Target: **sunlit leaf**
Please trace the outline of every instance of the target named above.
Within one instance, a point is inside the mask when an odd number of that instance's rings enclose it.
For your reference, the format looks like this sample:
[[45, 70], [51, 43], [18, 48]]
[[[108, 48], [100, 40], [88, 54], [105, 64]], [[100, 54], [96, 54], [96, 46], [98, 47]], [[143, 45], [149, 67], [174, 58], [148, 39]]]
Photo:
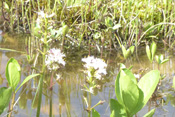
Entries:
[[113, 30], [115, 30], [121, 27], [121, 24], [117, 24], [113, 26]]
[[149, 46], [150, 45], [146, 45], [146, 51], [148, 58], [150, 61], [151, 62], [152, 62], [151, 57], [151, 52]]
[[116, 100], [114, 99], [110, 99], [110, 107], [111, 113], [110, 117], [126, 117], [127, 115], [125, 108]]
[[131, 80], [136, 84], [137, 84], [137, 81], [134, 75], [130, 70], [131, 69], [123, 69], [123, 70], [126, 76], [127, 74], [128, 78], [129, 76]]
[[153, 61], [156, 50], [157, 46], [155, 42], [153, 41], [151, 45], [151, 57], [152, 61]]
[[127, 67], [122, 63], [120, 63], [120, 69], [123, 69]]
[[0, 114], [2, 114], [8, 105], [10, 101], [12, 94], [12, 88], [11, 87], [7, 88], [6, 87], [2, 87], [1, 89], [0, 87]]
[[18, 88], [15, 92], [15, 93], [27, 82], [31, 79], [40, 75], [41, 74], [33, 74], [28, 76], [27, 76]]
[[94, 109], [92, 109], [92, 117], [100, 117], [100, 114]]
[[156, 60], [158, 64], [160, 64], [160, 60], [158, 55], [156, 55], [155, 57], [155, 61]]
[[136, 47], [132, 46], [129, 48], [131, 52], [132, 55], [133, 53], [135, 48]]
[[152, 109], [152, 110], [148, 112], [148, 113], [143, 116], [145, 117], [152, 117], [154, 115], [155, 111], [155, 109]]
[[124, 56], [124, 57], [126, 60], [129, 56], [131, 52], [131, 50], [130, 49], [126, 50], [124, 46], [122, 44], [122, 52]]
[[140, 110], [142, 108], [137, 108], [138, 104], [142, 104], [143, 98], [143, 93], [135, 83], [126, 75], [122, 75], [123, 74], [125, 73], [121, 71], [121, 75], [120, 79], [119, 80], [119, 84], [121, 92], [120, 94], [122, 95], [122, 100], [125, 107], [129, 116], [132, 116]]
[[18, 60], [16, 60], [13, 58], [11, 58], [8, 62], [6, 68], [6, 72], [5, 73], [9, 86], [13, 88], [13, 90], [14, 92], [20, 80], [20, 76], [21, 72], [20, 66], [17, 61]]
[[165, 60], [161, 61], [161, 64], [163, 64], [167, 62], [168, 61], [170, 60], [168, 59], [163, 59]]
[[163, 57], [164, 58], [162, 54], [160, 54], [159, 57], [160, 61], [163, 61]]
[[138, 84], [139, 88], [144, 92], [144, 98], [142, 107], [144, 107], [150, 98], [151, 96], [154, 92], [159, 82], [160, 76], [160, 72], [157, 70], [153, 70], [143, 76], [141, 79]]

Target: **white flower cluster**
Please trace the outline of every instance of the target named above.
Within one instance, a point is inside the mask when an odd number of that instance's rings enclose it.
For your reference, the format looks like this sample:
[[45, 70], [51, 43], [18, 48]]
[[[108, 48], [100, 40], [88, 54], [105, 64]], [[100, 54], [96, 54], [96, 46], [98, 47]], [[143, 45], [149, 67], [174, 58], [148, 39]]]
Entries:
[[[101, 80], [102, 74], [106, 75], [107, 74], [106, 69], [107, 65], [102, 59], [98, 58], [94, 58], [94, 56], [90, 56], [86, 58], [83, 58], [82, 61], [86, 63], [84, 66], [85, 67], [86, 67], [88, 71], [87, 72], [89, 77], [93, 77], [91, 76], [94, 75], [94, 78], [95, 77], [100, 80]], [[93, 73], [92, 75], [92, 70], [95, 70], [94, 74]]]
[[47, 13], [43, 13], [45, 12], [41, 10], [41, 11], [36, 13], [42, 18], [50, 18], [54, 16], [56, 14], [53, 13], [49, 15]]
[[46, 56], [45, 63], [47, 67], [50, 71], [55, 70], [57, 70], [60, 66], [58, 65], [63, 64], [61, 65], [65, 66], [65, 62], [63, 58], [64, 56], [65, 58], [65, 54], [62, 53], [60, 49], [57, 49], [53, 48], [49, 50], [47, 55]]

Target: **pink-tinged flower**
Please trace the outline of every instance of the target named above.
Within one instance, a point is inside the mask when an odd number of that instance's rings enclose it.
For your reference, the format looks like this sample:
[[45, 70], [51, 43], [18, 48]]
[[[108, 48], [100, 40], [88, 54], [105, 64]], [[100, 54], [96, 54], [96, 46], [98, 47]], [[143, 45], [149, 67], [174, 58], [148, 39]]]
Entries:
[[60, 49], [58, 49], [52, 48], [54, 49], [50, 49], [47, 53], [46, 57], [45, 62], [46, 65], [49, 70], [56, 70], [60, 67], [61, 63], [64, 67], [66, 63], [65, 62], [63, 58], [64, 56], [65, 58], [65, 54], [62, 53]]
[[[85, 63], [84, 67], [87, 68], [86, 74], [87, 72], [88, 76], [89, 77], [95, 77], [100, 80], [101, 80], [102, 74], [105, 75], [107, 74], [106, 69], [107, 65], [102, 59], [98, 58], [94, 58], [94, 56], [90, 56], [86, 58], [84, 58], [82, 59], [83, 63], [84, 61]], [[95, 74], [92, 74], [92, 72], [93, 70], [95, 70], [93, 73]]]

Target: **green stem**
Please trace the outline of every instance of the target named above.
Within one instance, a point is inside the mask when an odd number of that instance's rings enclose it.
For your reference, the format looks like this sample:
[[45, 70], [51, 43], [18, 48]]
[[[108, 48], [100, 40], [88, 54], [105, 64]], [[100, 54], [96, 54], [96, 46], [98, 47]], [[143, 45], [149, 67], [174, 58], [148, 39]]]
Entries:
[[95, 108], [95, 107], [104, 103], [105, 102], [100, 100], [97, 104], [92, 107], [91, 107], [89, 111], [90, 111]]
[[12, 117], [11, 116], [13, 110], [13, 108], [15, 101], [15, 93], [13, 93], [11, 104], [8, 117]]
[[50, 102], [50, 110], [49, 117], [52, 117], [52, 98], [53, 92], [52, 94], [53, 91], [51, 89], [51, 93]]
[[[45, 68], [45, 54], [44, 54], [43, 55], [43, 61], [42, 72], [40, 78], [40, 79], [39, 83], [40, 81], [39, 85], [40, 83], [39, 88], [39, 100], [37, 108], [37, 117], [41, 116], [40, 115], [40, 111], [42, 98], [42, 93], [43, 83]], [[45, 46], [44, 48], [44, 53], [47, 53], [46, 52], [47, 48]], [[46, 39], [47, 39], [47, 38], [46, 37]]]
[[43, 82], [43, 77], [44, 77], [42, 73], [40, 79], [39, 83], [40, 81], [39, 92], [39, 98], [38, 96], [39, 99], [37, 109], [37, 117], [41, 116], [40, 115], [40, 111], [42, 98], [42, 94]]

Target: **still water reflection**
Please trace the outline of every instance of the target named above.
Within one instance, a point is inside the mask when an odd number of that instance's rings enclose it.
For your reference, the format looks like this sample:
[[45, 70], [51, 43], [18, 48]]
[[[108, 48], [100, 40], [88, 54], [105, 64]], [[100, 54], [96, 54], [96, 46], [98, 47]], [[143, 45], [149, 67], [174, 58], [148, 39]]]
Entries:
[[[58, 72], [61, 74], [62, 80], [55, 82], [52, 93], [48, 90], [49, 86], [48, 84], [48, 80], [51, 76], [51, 72], [46, 75], [42, 101], [41, 114], [42, 117], [49, 116], [50, 102], [52, 98], [53, 115], [57, 117], [65, 117], [69, 116], [76, 117], [84, 117], [89, 116], [85, 109], [87, 108], [85, 103], [83, 97], [87, 97], [90, 95], [82, 90], [82, 86], [85, 82], [85, 76], [83, 72], [83, 68], [82, 63], [80, 59], [88, 55], [88, 51], [84, 50], [77, 50], [75, 47], [70, 50], [65, 50], [66, 58], [66, 64], [65, 68], [59, 70]], [[91, 106], [95, 105], [100, 99], [106, 102], [101, 105], [97, 106], [95, 109], [99, 112], [102, 117], [109, 117], [110, 111], [109, 102], [110, 98], [116, 98], [115, 95], [114, 82], [119, 70], [118, 64], [122, 62], [128, 67], [133, 65], [133, 73], [141, 75], [153, 69], [157, 69], [158, 67], [156, 63], [151, 64], [147, 58], [144, 47], [139, 49], [144, 51], [138, 51], [138, 56], [135, 55], [127, 60], [123, 60], [121, 53], [114, 51], [111, 52], [107, 50], [103, 52], [103, 59], [107, 62], [108, 66], [107, 71], [109, 72], [102, 81], [98, 82], [98, 89], [95, 90], [95, 95], [92, 95]], [[175, 105], [175, 92], [172, 86], [172, 79], [175, 74], [175, 63], [174, 65], [175, 58], [172, 52], [167, 52], [163, 50], [156, 53], [158, 54], [162, 53], [166, 57], [170, 56], [170, 61], [160, 66], [161, 75], [165, 74], [166, 76], [163, 80], [157, 92], [144, 108], [136, 116], [141, 117], [151, 109], [156, 108], [155, 116], [161, 117], [162, 116], [173, 116], [175, 111], [174, 107]], [[17, 93], [16, 100], [20, 96], [21, 98], [16, 106], [14, 110], [14, 116], [36, 116], [37, 99], [33, 107], [31, 106], [36, 91], [33, 87], [32, 81], [21, 88], [21, 90]], [[18, 60], [22, 68], [22, 78], [24, 78], [28, 75], [32, 73], [31, 69], [32, 65], [27, 62], [26, 55], [18, 52], [12, 52], [8, 51], [0, 50], [0, 87], [6, 86], [7, 82], [5, 79], [5, 70], [6, 64], [9, 58], [13, 57]], [[0, 47], [3, 48], [15, 49], [16, 50], [26, 52], [27, 48], [26, 41], [28, 38], [21, 36], [10, 36], [5, 35], [4, 37], [0, 37]], [[95, 51], [90, 54], [100, 57], [100, 53]]]

